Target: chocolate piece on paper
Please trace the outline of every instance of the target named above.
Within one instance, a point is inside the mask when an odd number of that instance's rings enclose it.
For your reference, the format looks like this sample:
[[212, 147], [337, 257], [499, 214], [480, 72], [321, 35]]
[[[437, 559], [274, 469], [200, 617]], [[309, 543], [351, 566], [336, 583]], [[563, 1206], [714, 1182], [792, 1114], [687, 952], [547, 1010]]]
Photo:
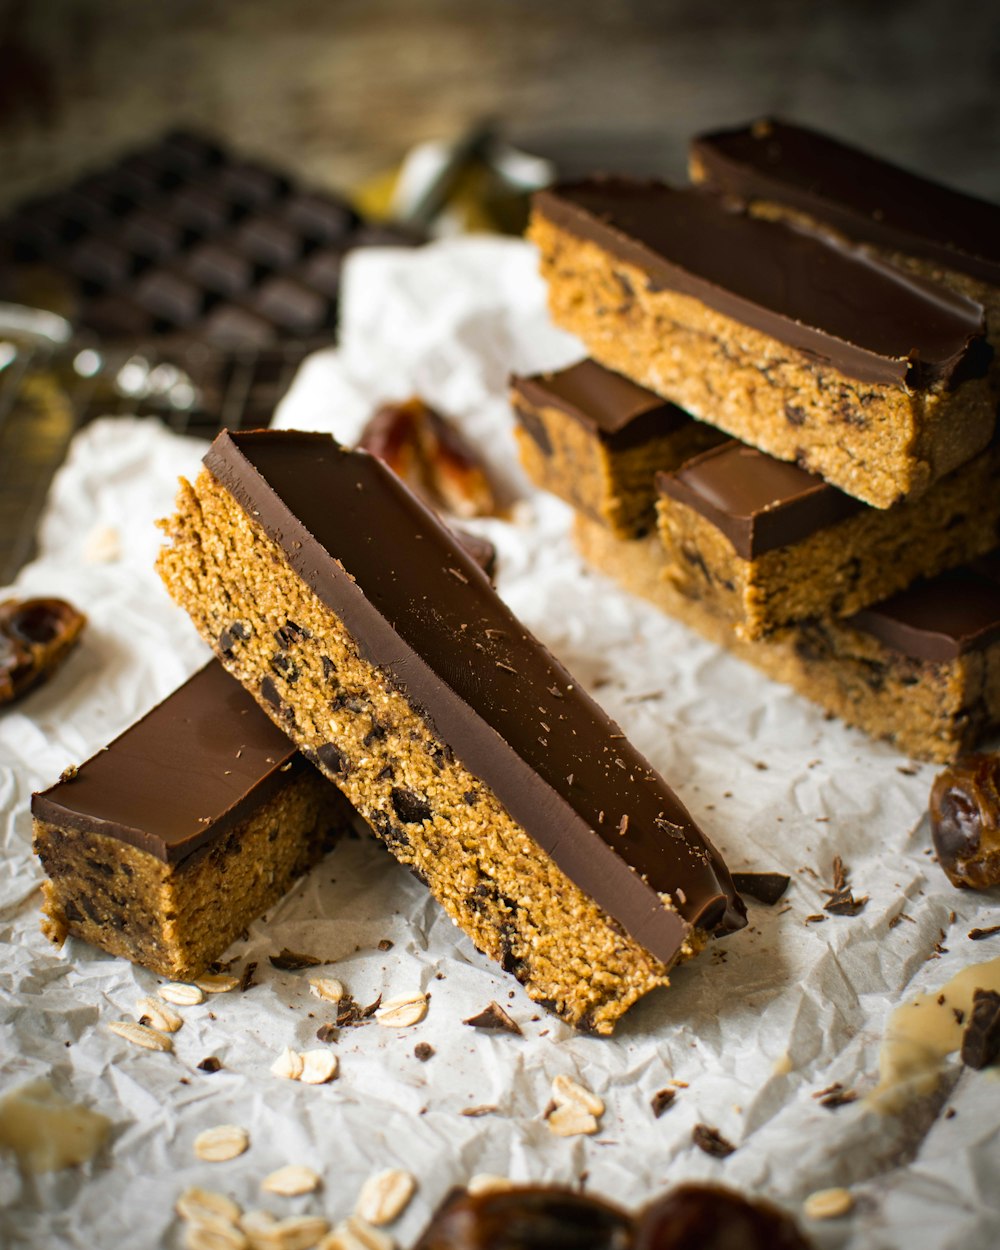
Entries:
[[963, 1034], [960, 1053], [963, 1064], [976, 1070], [992, 1065], [1000, 1055], [1000, 993], [990, 990], [976, 989], [973, 996], [973, 1009]]
[[979, 753], [966, 756], [939, 774], [933, 784], [930, 800], [930, 815], [932, 836], [939, 863], [951, 882], [958, 887], [988, 889], [1000, 884], [1000, 753]]
[[24, 600], [12, 599], [0, 602], [0, 706], [19, 698], [52, 676], [76, 643], [86, 623], [86, 617], [65, 600], [52, 598], [33, 598]]
[[791, 878], [785, 874], [774, 872], [758, 872], [743, 871], [732, 873], [734, 884], [741, 895], [750, 897], [768, 906], [776, 904], [784, 895], [788, 888]]

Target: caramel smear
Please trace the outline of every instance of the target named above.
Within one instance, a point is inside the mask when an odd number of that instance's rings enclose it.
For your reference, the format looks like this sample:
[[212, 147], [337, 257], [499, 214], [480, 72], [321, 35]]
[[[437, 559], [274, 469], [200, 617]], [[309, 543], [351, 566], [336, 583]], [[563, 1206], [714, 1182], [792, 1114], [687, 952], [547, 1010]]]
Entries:
[[98, 1152], [108, 1136], [113, 1123], [104, 1116], [66, 1100], [45, 1079], [38, 1079], [16, 1089], [0, 1100], [0, 1146], [12, 1149], [23, 1169], [32, 1173], [52, 1172], [87, 1162]]
[[895, 1009], [889, 1021], [880, 1054], [880, 1081], [868, 1098], [868, 1104], [880, 1112], [895, 1113], [902, 1111], [913, 1098], [932, 1094], [937, 1087], [947, 1056], [960, 1048], [964, 1029], [971, 1014], [975, 989], [1000, 990], [1000, 958], [965, 968], [938, 990], [922, 994]]

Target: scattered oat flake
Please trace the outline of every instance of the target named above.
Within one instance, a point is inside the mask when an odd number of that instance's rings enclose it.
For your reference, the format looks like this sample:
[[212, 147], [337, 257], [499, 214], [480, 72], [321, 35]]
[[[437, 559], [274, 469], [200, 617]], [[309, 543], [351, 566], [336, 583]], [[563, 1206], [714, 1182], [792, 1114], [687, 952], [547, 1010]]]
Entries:
[[279, 954], [274, 956], [269, 956], [269, 961], [274, 968], [284, 971], [295, 971], [310, 967], [315, 967], [327, 962], [310, 954], [294, 952], [284, 947]]
[[271, 1173], [261, 1182], [261, 1188], [266, 1192], [281, 1196], [295, 1196], [312, 1192], [318, 1189], [321, 1183], [321, 1178], [315, 1171], [302, 1165], [290, 1164]]
[[231, 1199], [223, 1194], [198, 1187], [189, 1187], [180, 1194], [175, 1205], [175, 1210], [182, 1219], [197, 1222], [212, 1218], [234, 1223], [240, 1219], [241, 1213], [240, 1207]]
[[851, 1193], [846, 1189], [839, 1187], [816, 1191], [808, 1196], [803, 1204], [803, 1213], [806, 1218], [812, 1220], [824, 1220], [840, 1218], [852, 1210], [854, 1203]]
[[151, 1050], [161, 1052], [172, 1052], [173, 1044], [170, 1038], [157, 1030], [133, 1021], [117, 1021], [109, 1023], [108, 1027], [112, 1032], [135, 1045]]
[[329, 1231], [330, 1227], [329, 1222], [323, 1217], [306, 1215], [287, 1217], [268, 1225], [252, 1235], [252, 1250], [311, 1250], [319, 1244]]
[[395, 1250], [396, 1243], [390, 1235], [357, 1216], [350, 1216], [335, 1227], [333, 1231], [317, 1246], [316, 1250]]
[[304, 1065], [303, 1056], [292, 1048], [286, 1046], [271, 1066], [270, 1070], [272, 1074], [284, 1079], [298, 1080], [302, 1073]]
[[566, 1137], [582, 1135], [592, 1135], [598, 1131], [598, 1122], [594, 1115], [589, 1112], [578, 1102], [572, 1101], [560, 1105], [556, 1105], [547, 1117], [547, 1123], [551, 1131], [558, 1136]]
[[203, 1003], [206, 995], [197, 985], [179, 982], [168, 982], [158, 988], [157, 995], [165, 1001], [178, 1006], [191, 1006]]
[[605, 1103], [595, 1094], [580, 1083], [565, 1074], [558, 1074], [552, 1081], [552, 1097], [558, 1106], [574, 1103], [582, 1107], [593, 1116], [598, 1117], [604, 1114]]
[[368, 1178], [362, 1186], [355, 1207], [355, 1215], [371, 1225], [378, 1227], [391, 1223], [399, 1217], [408, 1205], [417, 1187], [416, 1179], [410, 1172], [400, 1169], [387, 1169]]
[[345, 997], [345, 988], [338, 979], [327, 977], [310, 978], [310, 992], [321, 1000], [338, 1003]]
[[717, 1129], [703, 1123], [698, 1123], [693, 1130], [692, 1137], [693, 1143], [706, 1153], [715, 1158], [725, 1158], [735, 1152], [736, 1147], [721, 1135]]
[[111, 525], [99, 525], [90, 530], [85, 540], [83, 551], [83, 562], [88, 565], [114, 563], [119, 560], [122, 554], [121, 537], [118, 529]]
[[251, 1244], [243, 1231], [234, 1225], [223, 1220], [212, 1219], [188, 1223], [184, 1231], [183, 1242], [184, 1250], [249, 1250]]
[[491, 1001], [486, 1008], [473, 1017], [465, 1019], [463, 1023], [468, 1026], [487, 1031], [504, 1031], [517, 1035], [523, 1035], [520, 1027], [501, 1005], [495, 1001]]
[[222, 973], [210, 973], [196, 979], [194, 985], [206, 994], [217, 994], [229, 992], [238, 988], [240, 984], [240, 980], [231, 975]]
[[297, 1079], [302, 1083], [312, 1085], [325, 1084], [336, 1077], [339, 1065], [338, 1057], [331, 1051], [314, 1049], [301, 1053], [302, 1070]]
[[249, 1136], [246, 1130], [238, 1126], [225, 1124], [204, 1131], [195, 1138], [193, 1145], [195, 1156], [204, 1161], [215, 1162], [227, 1161], [244, 1153], [249, 1145]]
[[376, 1022], [384, 1027], [397, 1028], [408, 1027], [419, 1022], [425, 1017], [427, 1010], [427, 995], [421, 991], [408, 994], [400, 995], [384, 1002], [375, 1012]]
[[483, 1194], [497, 1192], [505, 1192], [514, 1188], [514, 1184], [509, 1178], [494, 1174], [480, 1173], [471, 1177], [466, 1187], [467, 1192], [471, 1195]]
[[136, 1002], [136, 1009], [140, 1014], [140, 1023], [148, 1025], [157, 1030], [167, 1033], [177, 1032], [183, 1025], [183, 1018], [163, 1002], [151, 997], [143, 997]]

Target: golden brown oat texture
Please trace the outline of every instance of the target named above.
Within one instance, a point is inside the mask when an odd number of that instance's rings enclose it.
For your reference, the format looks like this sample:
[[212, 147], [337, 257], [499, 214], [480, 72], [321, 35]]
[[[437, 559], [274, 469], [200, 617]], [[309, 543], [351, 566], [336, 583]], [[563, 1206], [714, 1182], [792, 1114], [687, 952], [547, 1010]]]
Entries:
[[874, 737], [887, 739], [915, 758], [945, 763], [958, 757], [1000, 721], [1000, 643], [944, 661], [917, 660], [892, 650], [870, 635], [835, 620], [805, 622], [777, 638], [751, 642], [738, 638], [728, 621], [699, 599], [687, 597], [666, 579], [663, 551], [655, 535], [629, 542], [617, 539], [602, 526], [579, 515], [573, 532], [577, 546], [588, 563], [703, 636], [815, 702], [850, 725], [858, 727]]
[[[518, 977], [532, 997], [575, 1026], [606, 1035], [637, 998], [669, 982], [667, 967], [637, 944], [539, 848], [481, 780], [460, 764], [386, 675], [367, 661], [340, 620], [290, 568], [282, 551], [206, 469], [193, 485], [182, 481], [175, 517], [164, 526], [171, 541], [161, 554], [157, 567], [171, 595], [189, 613], [203, 638], [218, 650], [222, 633], [237, 619], [247, 626], [219, 658], [270, 715], [342, 790], [396, 857], [419, 877], [480, 950]], [[291, 619], [296, 626], [276, 667], [274, 635]], [[686, 957], [704, 941], [696, 931], [681, 953]]]
[[950, 391], [942, 383], [925, 390], [854, 380], [761, 332], [714, 311], [693, 297], [669, 290], [653, 290], [640, 267], [611, 256], [595, 243], [578, 237], [535, 212], [527, 235], [541, 251], [541, 272], [548, 286], [550, 311], [557, 324], [581, 337], [593, 359], [685, 408], [691, 414], [781, 459], [793, 461], [874, 507], [887, 508], [905, 497], [914, 497], [987, 446], [996, 423], [994, 383], [987, 377], [967, 379]]

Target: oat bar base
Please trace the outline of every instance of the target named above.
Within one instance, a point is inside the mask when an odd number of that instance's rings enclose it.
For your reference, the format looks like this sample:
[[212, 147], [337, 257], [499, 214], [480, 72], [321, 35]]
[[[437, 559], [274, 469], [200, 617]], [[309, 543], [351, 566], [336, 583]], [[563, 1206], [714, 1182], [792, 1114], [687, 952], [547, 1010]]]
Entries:
[[574, 533], [576, 544], [588, 563], [711, 641], [773, 678], [788, 685], [839, 718], [876, 738], [887, 739], [913, 758], [948, 763], [971, 749], [986, 732], [1000, 724], [1000, 643], [941, 662], [914, 659], [894, 651], [867, 634], [837, 621], [813, 621], [800, 624], [779, 639], [750, 642], [737, 638], [729, 622], [715, 613], [704, 602], [686, 597], [664, 577], [664, 555], [655, 535], [629, 542], [616, 539], [603, 526], [578, 515]]
[[995, 423], [995, 401], [988, 378], [971, 378], [951, 391], [940, 385], [923, 391], [853, 379], [754, 329], [712, 310], [695, 298], [670, 290], [653, 290], [642, 268], [613, 257], [592, 241], [581, 239], [536, 213], [527, 234], [540, 248], [542, 275], [548, 285], [550, 310], [557, 324], [581, 337], [594, 359], [683, 407], [693, 415], [783, 460], [794, 461], [850, 494], [878, 508], [886, 508], [909, 496], [916, 496], [988, 445]]
[[[345, 626], [289, 566], [282, 551], [205, 469], [194, 486], [182, 481], [175, 517], [165, 527], [172, 542], [160, 555], [158, 569], [171, 595], [184, 608], [225, 666], [329, 778], [333, 779], [396, 857], [418, 876], [479, 949], [521, 980], [530, 996], [575, 1026], [606, 1035], [631, 1004], [654, 988], [668, 984], [668, 968], [636, 943], [538, 847], [481, 780], [468, 771], [384, 673], [365, 660]], [[703, 941], [696, 932], [681, 953], [688, 956]]]

